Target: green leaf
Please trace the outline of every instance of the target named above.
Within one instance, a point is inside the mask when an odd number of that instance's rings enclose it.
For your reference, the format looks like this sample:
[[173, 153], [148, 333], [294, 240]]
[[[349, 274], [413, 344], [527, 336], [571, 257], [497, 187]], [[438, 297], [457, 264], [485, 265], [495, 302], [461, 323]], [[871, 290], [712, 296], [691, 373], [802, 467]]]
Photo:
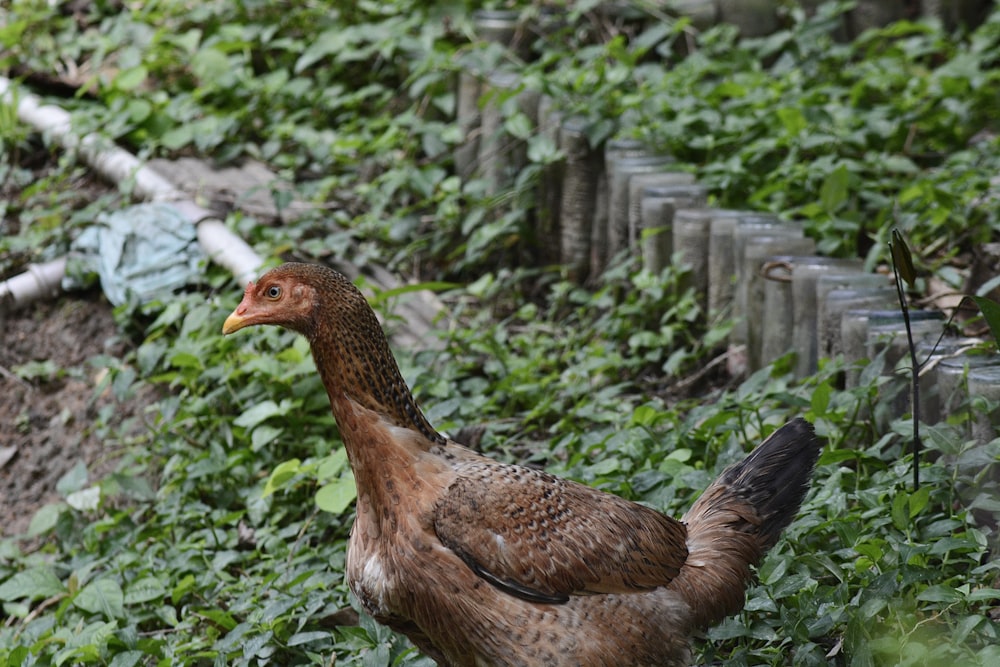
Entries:
[[604, 458], [600, 460], [588, 467], [589, 472], [596, 476], [605, 476], [616, 472], [621, 469], [621, 463], [618, 457], [613, 457]]
[[973, 296], [972, 298], [979, 308], [991, 331], [995, 343], [1000, 347], [1000, 304], [988, 298], [981, 296]]
[[56, 490], [64, 496], [84, 488], [88, 480], [88, 473], [86, 464], [80, 459], [72, 468], [61, 476], [56, 485]]
[[774, 585], [786, 576], [790, 558], [775, 558], [773, 559], [767, 559], [761, 569], [760, 575], [762, 583], [766, 585]]
[[794, 573], [783, 577], [777, 581], [771, 582], [771, 596], [775, 599], [781, 599], [808, 589], [814, 584], [814, 580], [808, 575], [803, 573]]
[[140, 662], [146, 654], [142, 651], [134, 650], [130, 650], [115, 654], [108, 667], [133, 667], [139, 664]]
[[124, 617], [124, 596], [120, 585], [111, 578], [105, 577], [93, 581], [86, 585], [76, 596], [73, 600], [73, 604], [80, 609], [93, 613], [101, 613], [110, 619]]
[[202, 30], [193, 28], [185, 32], [170, 36], [169, 40], [183, 50], [189, 55], [194, 53], [202, 37]]
[[343, 28], [339, 28], [325, 31], [313, 37], [308, 48], [301, 54], [293, 69], [296, 74], [300, 73], [315, 63], [323, 59], [336, 54], [347, 47], [349, 43], [348, 36]]
[[534, 126], [529, 118], [523, 113], [518, 112], [507, 119], [504, 124], [505, 130], [512, 136], [522, 140], [527, 140], [534, 132]]
[[427, 281], [423, 282], [403, 285], [394, 288], [378, 291], [369, 301], [372, 306], [376, 306], [392, 298], [413, 292], [424, 291], [440, 292], [458, 288], [460, 284], [444, 281]]
[[33, 537], [46, 533], [55, 527], [62, 512], [67, 506], [63, 503], [51, 503], [40, 508], [34, 515], [31, 521], [27, 532], [28, 536]]
[[532, 163], [541, 164], [549, 164], [559, 159], [560, 155], [558, 148], [554, 141], [549, 136], [542, 134], [533, 134], [527, 141], [527, 157]]
[[66, 499], [66, 502], [69, 506], [78, 511], [96, 511], [100, 505], [101, 491], [100, 487], [95, 485], [86, 489], [82, 489], [69, 494]]
[[660, 416], [660, 411], [649, 405], [641, 405], [634, 410], [631, 420], [632, 425], [649, 427], [655, 425]]
[[320, 480], [326, 480], [338, 475], [348, 467], [348, 459], [346, 449], [341, 447], [322, 459], [319, 463], [316, 477]]
[[152, 104], [146, 100], [142, 99], [135, 99], [129, 101], [126, 108], [126, 113], [129, 119], [132, 123], [139, 124], [143, 123], [152, 114], [153, 108]]
[[958, 591], [952, 587], [938, 584], [929, 587], [922, 591], [916, 596], [918, 600], [930, 602], [957, 602], [963, 600], [963, 595]]
[[291, 459], [280, 464], [274, 469], [266, 482], [262, 497], [267, 497], [280, 488], [301, 471], [301, 461], [298, 459]]
[[173, 605], [177, 605], [186, 594], [195, 588], [196, 582], [193, 575], [187, 574], [181, 578], [171, 591], [171, 601]]
[[84, 625], [80, 624], [73, 629], [72, 641], [66, 642], [66, 648], [59, 651], [53, 656], [52, 665], [58, 667], [65, 665], [81, 665], [96, 664], [101, 662], [101, 652], [106, 646], [109, 640], [113, 638], [117, 629], [117, 624], [112, 621], [99, 621]]
[[144, 603], [164, 598], [168, 592], [161, 581], [153, 576], [147, 576], [135, 581], [128, 585], [124, 595], [124, 602], [126, 605]]
[[288, 638], [287, 643], [288, 646], [297, 646], [309, 643], [315, 641], [325, 641], [329, 639], [330, 635], [330, 631], [306, 631], [297, 633]]
[[200, 357], [189, 352], [178, 352], [170, 357], [170, 364], [175, 367], [181, 369], [187, 368], [196, 369], [203, 369], [203, 363]]
[[246, 410], [233, 421], [236, 426], [251, 429], [269, 418], [285, 414], [289, 408], [283, 400], [281, 406], [273, 400], [266, 400], [252, 406]]
[[191, 70], [202, 82], [214, 82], [226, 75], [230, 72], [231, 66], [228, 57], [223, 53], [217, 49], [209, 47], [200, 49], [191, 60]]
[[28, 661], [32, 651], [26, 646], [22, 645], [14, 648], [10, 651], [6, 658], [6, 665], [9, 667], [19, 667], [23, 665], [33, 664]]
[[893, 498], [891, 506], [891, 517], [893, 524], [897, 530], [905, 531], [909, 525], [909, 513], [907, 508], [908, 502], [908, 494], [902, 490], [897, 490]]
[[825, 381], [818, 384], [811, 394], [811, 410], [815, 416], [822, 416], [826, 414], [832, 393], [832, 385]]
[[24, 599], [33, 600], [46, 598], [62, 594], [68, 591], [49, 567], [37, 567], [17, 573], [0, 585], [0, 600], [11, 601]]
[[356, 487], [353, 474], [348, 473], [334, 481], [325, 485], [318, 490], [315, 497], [315, 501], [318, 507], [324, 511], [337, 515], [342, 514], [355, 499], [357, 495]]
[[168, 130], [161, 135], [159, 139], [161, 144], [166, 148], [170, 150], [177, 150], [191, 143], [193, 139], [194, 134], [190, 125], [179, 125]]
[[910, 494], [908, 499], [909, 509], [909, 517], [912, 518], [918, 515], [921, 511], [927, 507], [929, 501], [931, 486], [924, 486]]
[[877, 563], [884, 557], [884, 551], [880, 545], [873, 542], [862, 542], [855, 545], [854, 550], [860, 555], [866, 558], [872, 563]]
[[675, 25], [673, 21], [651, 21], [648, 28], [642, 31], [635, 39], [631, 40], [629, 46], [638, 53], [644, 53], [658, 44], [668, 37], [675, 29]]
[[868, 621], [874, 618], [888, 606], [888, 601], [882, 598], [872, 598], [865, 602], [858, 611], [858, 617], [864, 620]]
[[53, 379], [60, 373], [61, 369], [51, 360], [43, 361], [31, 361], [15, 366], [13, 369], [18, 377], [27, 380], [32, 380], [39, 379], [46, 381]]
[[1000, 589], [994, 588], [984, 588], [971, 591], [967, 597], [967, 601], [974, 602], [992, 600], [1000, 600]]
[[[954, 633], [954, 637], [957, 642], [965, 642], [970, 633], [974, 631], [980, 625], [988, 622], [986, 615], [972, 614], [960, 619], [957, 624], [956, 629]], [[980, 663], [983, 664], [990, 664], [988, 663]]]
[[808, 127], [807, 122], [804, 115], [800, 109], [796, 107], [784, 107], [776, 110], [777, 115], [787, 133], [794, 136], [798, 135]]
[[29, 21], [25, 19], [16, 21], [12, 20], [13, 16], [8, 16], [4, 25], [0, 25], [0, 43], [7, 47], [12, 47], [18, 44], [23, 33], [29, 25]]
[[892, 229], [892, 240], [890, 247], [893, 263], [898, 273], [908, 285], [912, 287], [915, 285], [916, 275], [914, 268], [910, 251], [906, 243], [898, 229]]
[[261, 424], [254, 429], [251, 436], [251, 450], [258, 451], [275, 440], [284, 430], [281, 428], [265, 424]]
[[130, 91], [136, 89], [144, 82], [148, 75], [148, 70], [142, 65], [120, 71], [114, 78], [113, 85], [115, 89], [123, 91]]
[[888, 171], [906, 174], [915, 174], [919, 172], [919, 169], [910, 158], [900, 155], [883, 155], [879, 157], [881, 166]]
[[671, 460], [681, 462], [686, 462], [691, 459], [693, 453], [691, 449], [687, 448], [680, 448], [671, 452], [666, 456], [666, 460]]
[[829, 213], [833, 213], [840, 209], [846, 202], [848, 197], [848, 190], [850, 175], [846, 165], [840, 165], [828, 175], [824, 180], [820, 190], [820, 200], [824, 210]]
[[229, 612], [219, 609], [208, 608], [199, 610], [198, 614], [210, 620], [228, 632], [237, 627], [238, 623]]
[[[977, 288], [976, 293], [977, 296], [984, 296], [1000, 287], [1000, 274], [999, 274], [986, 281]], [[951, 269], [958, 280], [950, 284], [959, 285], [962, 283], [962, 274], [960, 273], [952, 267], [941, 267], [944, 268]]]

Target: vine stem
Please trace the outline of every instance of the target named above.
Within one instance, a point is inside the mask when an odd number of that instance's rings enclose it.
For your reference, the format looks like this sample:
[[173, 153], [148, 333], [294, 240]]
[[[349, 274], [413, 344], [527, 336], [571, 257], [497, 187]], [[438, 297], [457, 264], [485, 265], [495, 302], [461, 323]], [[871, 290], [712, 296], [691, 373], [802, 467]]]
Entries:
[[[897, 264], [895, 252], [891, 252], [894, 280], [907, 336], [908, 349], [911, 363], [911, 408], [913, 432], [912, 454], [913, 458], [913, 490], [917, 491], [920, 486], [920, 458], [922, 450], [922, 443], [919, 427], [920, 423], [919, 404], [920, 389], [919, 384], [919, 367], [905, 295]], [[901, 237], [898, 242], [902, 243]], [[890, 241], [890, 251], [892, 245]]]

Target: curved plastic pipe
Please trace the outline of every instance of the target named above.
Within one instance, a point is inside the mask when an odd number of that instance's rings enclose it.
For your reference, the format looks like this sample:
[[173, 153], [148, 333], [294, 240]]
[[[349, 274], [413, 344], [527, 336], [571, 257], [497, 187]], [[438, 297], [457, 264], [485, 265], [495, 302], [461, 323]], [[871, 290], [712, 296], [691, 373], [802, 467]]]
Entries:
[[[61, 107], [42, 103], [38, 97], [21, 89], [15, 90], [10, 80], [0, 75], [0, 101], [12, 105], [16, 103], [19, 119], [57, 142], [68, 150], [77, 150], [87, 163], [108, 180], [117, 184], [132, 180], [134, 197], [142, 200], [171, 202], [197, 226], [199, 244], [209, 259], [230, 270], [238, 284], [243, 285], [254, 278], [264, 261], [245, 241], [237, 236], [208, 210], [197, 205], [183, 192], [154, 170], [142, 164], [139, 159], [101, 135], [94, 133], [79, 137], [72, 132], [71, 115]], [[60, 281], [65, 272], [65, 257], [49, 263], [30, 266], [27, 272], [0, 283], [0, 302], [8, 298], [16, 307], [48, 294], [58, 293]]]

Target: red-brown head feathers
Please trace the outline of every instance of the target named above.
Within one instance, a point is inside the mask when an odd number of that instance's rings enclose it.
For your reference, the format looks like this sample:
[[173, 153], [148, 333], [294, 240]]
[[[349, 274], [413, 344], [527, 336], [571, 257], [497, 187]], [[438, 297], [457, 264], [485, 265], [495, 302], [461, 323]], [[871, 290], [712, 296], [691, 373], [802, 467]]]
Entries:
[[414, 428], [430, 441], [439, 442], [441, 438], [422, 415], [400, 374], [383, 332], [374, 312], [361, 292], [343, 275], [325, 266], [312, 264], [286, 263], [267, 272], [257, 282], [248, 284], [241, 302], [225, 322], [222, 333], [229, 334], [248, 326], [260, 324], [278, 325], [299, 332], [308, 338], [316, 364], [327, 390], [332, 395], [348, 395], [364, 406], [385, 415], [398, 425]]
[[293, 267], [309, 265], [283, 265], [263, 275], [256, 283], [250, 281], [246, 287], [241, 302], [224, 323], [223, 334], [229, 334], [248, 326], [262, 324], [282, 325], [311, 337], [318, 291], [309, 279], [309, 272], [299, 273]]

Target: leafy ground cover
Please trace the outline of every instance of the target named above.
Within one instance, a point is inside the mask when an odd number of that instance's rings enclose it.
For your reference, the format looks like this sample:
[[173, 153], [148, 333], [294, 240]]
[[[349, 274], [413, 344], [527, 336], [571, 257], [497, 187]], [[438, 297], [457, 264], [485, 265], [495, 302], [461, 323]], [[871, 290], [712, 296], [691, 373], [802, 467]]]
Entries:
[[[771, 210], [803, 219], [824, 252], [886, 263], [891, 228], [907, 234], [925, 289], [931, 278], [968, 291], [980, 244], [997, 239], [999, 223], [989, 181], [999, 168], [996, 122], [1000, 13], [972, 31], [950, 34], [929, 23], [901, 22], [842, 45], [827, 35], [844, 2], [824, 5], [813, 19], [789, 8], [780, 33], [745, 41], [724, 25], [696, 35], [682, 19], [635, 24], [580, 2], [520, 60], [496, 46], [471, 44], [471, 6], [398, 0], [391, 2], [278, 7], [271, 3], [76, 3], [63, 10], [19, 0], [2, 9], [2, 66], [72, 108], [80, 130], [100, 128], [141, 154], [261, 158], [296, 185], [296, 196], [317, 206], [289, 223], [268, 226], [235, 211], [228, 221], [269, 257], [384, 263], [411, 276], [463, 285], [446, 291], [440, 350], [398, 350], [404, 373], [433, 421], [447, 431], [480, 426], [482, 448], [492, 455], [537, 465], [678, 515], [719, 470], [792, 415], [805, 415], [827, 441], [812, 496], [760, 571], [744, 612], [710, 631], [697, 647], [700, 661], [730, 664], [995, 664], [998, 654], [997, 477], [990, 473], [1000, 442], [994, 441], [971, 468], [948, 463], [968, 455], [967, 414], [927, 428], [923, 486], [912, 489], [908, 420], [879, 417], [896, 382], [868, 372], [859, 387], [844, 391], [835, 360], [804, 381], [794, 381], [787, 357], [741, 381], [730, 381], [712, 364], [731, 322], [704, 322], [678, 268], [653, 276], [623, 258], [586, 288], [573, 284], [555, 267], [529, 265], [534, 180], [560, 153], [507, 98], [503, 103], [506, 131], [527, 141], [532, 162], [517, 181], [518, 194], [491, 195], [480, 178], [463, 182], [452, 173], [451, 154], [462, 138], [453, 120], [455, 77], [462, 68], [503, 65], [587, 120], [591, 141], [632, 134], [669, 149], [698, 173], [718, 204]], [[428, 665], [406, 642], [362, 616], [358, 625], [339, 625], [350, 602], [342, 575], [352, 487], [325, 398], [303, 340], [273, 329], [223, 339], [218, 331], [240, 292], [218, 268], [208, 266], [204, 282], [165, 303], [121, 306], [113, 314], [122, 343], [89, 362], [12, 360], [13, 388], [83, 377], [99, 367], [101, 400], [141, 413], [142, 429], [101, 407], [92, 427], [115, 458], [114, 472], [69, 470], [58, 487], [62, 497], [38, 509], [24, 535], [0, 540], [0, 664], [325, 664]], [[102, 189], [80, 198], [80, 165], [46, 147], [0, 107], [4, 208], [0, 268], [4, 277], [65, 251], [71, 238], [103, 209], [124, 206], [124, 195]]]

